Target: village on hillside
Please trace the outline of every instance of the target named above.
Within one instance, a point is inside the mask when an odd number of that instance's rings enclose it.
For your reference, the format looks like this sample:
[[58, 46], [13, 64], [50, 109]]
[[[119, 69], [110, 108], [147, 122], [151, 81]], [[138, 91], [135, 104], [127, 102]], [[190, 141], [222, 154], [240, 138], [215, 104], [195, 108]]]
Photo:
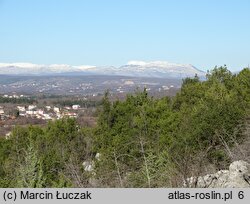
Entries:
[[60, 119], [64, 117], [76, 118], [77, 117], [79, 112], [84, 112], [85, 108], [81, 108], [80, 105], [75, 104], [77, 105], [70, 106], [66, 106], [62, 108], [60, 108], [56, 106], [45, 106], [42, 108], [38, 108], [37, 105], [31, 105], [25, 106], [27, 105], [17, 105], [15, 109], [15, 114], [10, 115], [9, 113], [6, 113], [5, 108], [4, 106], [0, 106], [0, 118], [1, 120], [14, 119], [17, 117], [27, 117], [40, 119], [45, 120], [51, 120]]
[[[18, 125], [24, 126], [28, 124], [33, 124], [42, 125], [47, 123], [47, 121], [51, 121], [61, 119], [65, 117], [70, 118], [75, 118], [80, 120], [78, 116], [88, 115], [87, 107], [82, 107], [78, 104], [68, 105], [63, 105], [50, 103], [46, 104], [40, 103], [36, 103], [31, 100], [27, 100], [27, 102], [23, 103], [0, 103], [0, 119], [1, 135], [8, 137], [12, 128]], [[29, 99], [27, 96], [14, 94], [15, 95], [5, 95], [1, 97], [5, 99], [18, 100], [24, 100]], [[93, 123], [93, 121], [90, 122]]]

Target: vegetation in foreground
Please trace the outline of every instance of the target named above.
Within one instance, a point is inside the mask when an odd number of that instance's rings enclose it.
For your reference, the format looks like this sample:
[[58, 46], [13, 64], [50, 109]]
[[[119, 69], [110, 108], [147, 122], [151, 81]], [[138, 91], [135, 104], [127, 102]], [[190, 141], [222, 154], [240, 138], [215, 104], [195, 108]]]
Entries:
[[156, 99], [149, 97], [146, 91], [127, 96], [126, 100], [111, 102], [108, 97], [108, 92], [104, 97], [97, 127], [80, 127], [74, 119], [65, 119], [51, 122], [44, 128], [33, 126], [26, 128], [16, 127], [9, 138], [0, 138], [0, 187], [132, 187], [181, 187], [186, 178], [226, 167], [233, 160], [240, 157], [246, 160], [250, 159], [248, 155], [249, 143], [250, 85], [250, 69], [244, 69], [239, 73], [234, 75], [224, 66], [212, 70], [207, 76], [207, 81], [200, 81], [198, 77], [185, 79], [179, 93], [173, 98], [167, 97]]

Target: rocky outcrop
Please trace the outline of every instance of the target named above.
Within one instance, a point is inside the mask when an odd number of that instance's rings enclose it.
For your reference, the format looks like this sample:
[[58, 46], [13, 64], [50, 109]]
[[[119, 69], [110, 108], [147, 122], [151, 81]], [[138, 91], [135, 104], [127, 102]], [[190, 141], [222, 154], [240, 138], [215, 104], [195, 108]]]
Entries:
[[249, 188], [250, 186], [250, 164], [244, 161], [240, 160], [241, 161], [236, 161], [230, 164], [229, 170], [221, 170], [214, 174], [209, 174], [204, 176], [194, 177], [189, 178], [185, 183], [185, 187], [209, 188]]

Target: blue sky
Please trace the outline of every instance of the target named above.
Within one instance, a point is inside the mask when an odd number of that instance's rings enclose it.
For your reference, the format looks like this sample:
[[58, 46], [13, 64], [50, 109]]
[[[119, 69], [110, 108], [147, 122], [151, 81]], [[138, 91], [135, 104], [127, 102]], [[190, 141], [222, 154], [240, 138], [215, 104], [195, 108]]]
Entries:
[[244, 0], [35, 0], [0, 0], [0, 62], [28, 62], [42, 64], [48, 64], [61, 63], [75, 65], [111, 65], [120, 66], [131, 60], [141, 60], [148, 61], [159, 60], [180, 63], [190, 63], [203, 70], [211, 69], [216, 65], [222, 65], [227, 64], [231, 70], [238, 70], [250, 64], [250, 0]]

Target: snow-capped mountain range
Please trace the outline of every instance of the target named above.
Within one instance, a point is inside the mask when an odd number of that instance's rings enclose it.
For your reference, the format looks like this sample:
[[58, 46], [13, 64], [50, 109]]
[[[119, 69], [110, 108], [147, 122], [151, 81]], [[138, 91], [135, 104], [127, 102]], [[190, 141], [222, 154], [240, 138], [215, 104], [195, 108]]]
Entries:
[[79, 66], [73, 66], [65, 64], [60, 64], [44, 65], [28, 63], [0, 63], [0, 74], [3, 75], [48, 75], [65, 74], [100, 75], [117, 76], [142, 77], [147, 77], [166, 78], [170, 77], [173, 78], [177, 78], [192, 77], [196, 74], [201, 77], [205, 75], [205, 72], [199, 70], [190, 64], [181, 64], [171, 63], [164, 61], [153, 61], [149, 62], [139, 61], [130, 61], [125, 65], [120, 67], [108, 66], [103, 67], [83, 65]]

